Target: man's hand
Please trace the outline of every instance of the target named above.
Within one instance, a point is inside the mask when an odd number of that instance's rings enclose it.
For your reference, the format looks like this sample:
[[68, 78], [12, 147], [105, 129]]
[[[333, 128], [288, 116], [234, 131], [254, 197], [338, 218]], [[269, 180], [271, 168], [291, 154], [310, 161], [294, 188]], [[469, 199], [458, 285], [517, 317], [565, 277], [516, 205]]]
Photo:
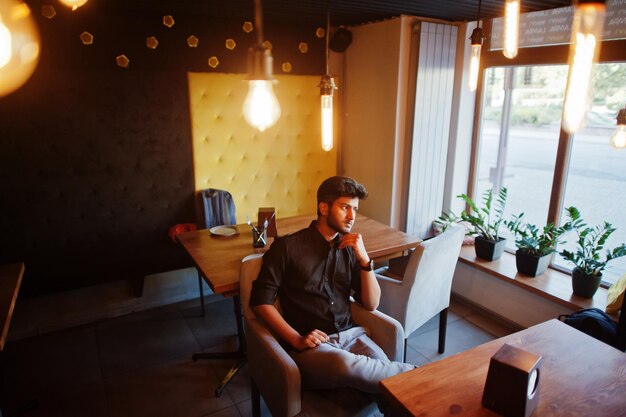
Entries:
[[[379, 306], [381, 292], [380, 287], [373, 271], [361, 270], [361, 303], [364, 308], [371, 311], [375, 310]], [[352, 247], [354, 251], [357, 262], [364, 268], [370, 260], [369, 256], [365, 249], [362, 237], [360, 234], [350, 233], [343, 236], [339, 244], [339, 248]]]
[[300, 352], [305, 350], [314, 348], [329, 340], [327, 334], [317, 329], [313, 330], [304, 336], [300, 336], [291, 342], [292, 346], [298, 351]]
[[339, 245], [339, 249], [342, 249], [346, 247], [352, 247], [354, 251], [357, 261], [363, 266], [369, 262], [369, 256], [365, 248], [363, 240], [361, 234], [352, 233], [348, 233], [343, 236], [340, 241]]

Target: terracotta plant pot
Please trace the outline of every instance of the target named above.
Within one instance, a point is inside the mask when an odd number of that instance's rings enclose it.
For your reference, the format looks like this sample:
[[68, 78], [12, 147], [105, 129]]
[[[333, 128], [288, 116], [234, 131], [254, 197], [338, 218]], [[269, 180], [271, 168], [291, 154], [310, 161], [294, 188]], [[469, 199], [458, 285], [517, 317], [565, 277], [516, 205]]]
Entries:
[[504, 251], [506, 243], [506, 241], [503, 237], [496, 241], [484, 239], [484, 238], [478, 235], [475, 239], [475, 249], [477, 257], [489, 261], [491, 261], [499, 259]]
[[578, 296], [585, 298], [592, 298], [596, 292], [599, 287], [602, 275], [601, 273], [596, 276], [591, 276], [581, 272], [578, 268], [574, 268], [572, 272], [572, 281], [573, 293]]
[[550, 261], [551, 254], [540, 256], [533, 255], [517, 250], [516, 255], [516, 264], [518, 272], [532, 277], [543, 274], [547, 269], [549, 265]]

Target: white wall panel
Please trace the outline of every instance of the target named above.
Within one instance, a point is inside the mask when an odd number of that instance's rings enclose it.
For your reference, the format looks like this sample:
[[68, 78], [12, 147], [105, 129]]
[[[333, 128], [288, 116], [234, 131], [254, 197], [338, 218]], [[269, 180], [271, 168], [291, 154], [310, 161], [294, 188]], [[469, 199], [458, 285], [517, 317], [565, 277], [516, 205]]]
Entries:
[[571, 314], [572, 310], [533, 293], [525, 289], [518, 287], [463, 263], [459, 261], [456, 268], [452, 286], [452, 292], [522, 327], [528, 327], [557, 317], [561, 314]]
[[405, 189], [399, 178], [403, 169], [398, 162], [403, 160], [405, 137], [404, 118], [407, 99], [406, 87], [408, 74], [409, 39], [414, 18], [402, 17], [359, 26], [350, 29], [353, 33], [353, 41], [346, 51], [344, 72], [345, 110], [339, 173], [353, 177], [364, 184], [370, 193], [369, 198], [360, 204], [360, 212], [379, 221], [398, 227], [398, 207], [401, 190]]
[[442, 207], [450, 126], [450, 119], [453, 90], [456, 49], [458, 27], [450, 25], [426, 22], [422, 22], [420, 26], [419, 51], [417, 74], [413, 136], [407, 219], [407, 232], [422, 237], [427, 237], [430, 233], [431, 223], [441, 212]]

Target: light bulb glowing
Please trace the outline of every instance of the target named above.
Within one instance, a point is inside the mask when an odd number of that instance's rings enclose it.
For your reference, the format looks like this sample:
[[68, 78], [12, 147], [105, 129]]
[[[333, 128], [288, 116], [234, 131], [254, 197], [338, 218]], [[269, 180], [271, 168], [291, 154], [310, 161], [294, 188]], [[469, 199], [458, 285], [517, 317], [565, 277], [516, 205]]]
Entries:
[[273, 80], [248, 80], [249, 90], [243, 105], [243, 113], [246, 120], [249, 124], [262, 132], [274, 125], [279, 118], [281, 113], [280, 105], [273, 91]]
[[12, 52], [11, 37], [11, 33], [9, 29], [4, 25], [2, 20], [2, 16], [0, 16], [0, 69], [7, 65], [11, 58]]
[[593, 64], [593, 57], [596, 44], [596, 38], [592, 35], [584, 35], [579, 33], [577, 36], [577, 45], [570, 70], [570, 80], [564, 106], [564, 129], [570, 133], [576, 132], [581, 126], [584, 120], [588, 106], [588, 94], [590, 87]]
[[319, 85], [321, 101], [321, 143], [323, 151], [330, 151], [333, 147], [333, 98], [334, 90], [337, 88], [334, 81], [333, 77], [329, 74], [327, 69], [327, 73], [322, 77]]
[[62, 4], [66, 6], [71, 8], [72, 10], [73, 11], [87, 3], [88, 0], [59, 0]]
[[471, 48], [470, 64], [469, 73], [469, 87], [472, 92], [476, 90], [477, 86], [478, 76], [480, 64], [481, 46], [480, 44], [478, 45], [472, 45]]
[[482, 29], [478, 25], [472, 32], [469, 38], [471, 42], [470, 60], [469, 67], [469, 88], [472, 92], [477, 89], [477, 85], [479, 73], [480, 65], [480, 58], [481, 52], [484, 36]]
[[612, 135], [610, 139], [610, 143], [613, 147], [618, 149], [622, 149], [626, 148], [626, 125], [619, 125], [615, 131]]
[[518, 52], [519, 23], [520, 13], [520, 4], [519, 0], [506, 0], [505, 5], [504, 30], [504, 44], [503, 53], [505, 57], [511, 59], [517, 56]]
[[569, 55], [569, 73], [564, 103], [562, 127], [569, 134], [575, 133], [584, 123], [589, 104], [593, 85], [592, 80], [594, 65], [598, 58], [605, 14], [605, 4], [585, 3], [576, 6], [572, 26], [572, 36]]
[[23, 85], [30, 77], [37, 66], [39, 55], [39, 33], [29, 7], [23, 2], [16, 0], [0, 0], [0, 97], [11, 93]]
[[333, 95], [321, 95], [321, 122], [322, 144], [322, 149], [325, 151], [330, 151], [333, 147]]

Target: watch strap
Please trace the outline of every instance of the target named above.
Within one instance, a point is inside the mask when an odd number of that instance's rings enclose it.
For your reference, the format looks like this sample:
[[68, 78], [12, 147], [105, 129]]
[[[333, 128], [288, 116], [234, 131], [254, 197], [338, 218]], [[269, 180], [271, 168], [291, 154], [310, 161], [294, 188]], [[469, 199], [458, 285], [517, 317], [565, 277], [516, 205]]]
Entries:
[[371, 258], [366, 266], [361, 266], [361, 270], [366, 271], [372, 271], [374, 268], [374, 262]]

